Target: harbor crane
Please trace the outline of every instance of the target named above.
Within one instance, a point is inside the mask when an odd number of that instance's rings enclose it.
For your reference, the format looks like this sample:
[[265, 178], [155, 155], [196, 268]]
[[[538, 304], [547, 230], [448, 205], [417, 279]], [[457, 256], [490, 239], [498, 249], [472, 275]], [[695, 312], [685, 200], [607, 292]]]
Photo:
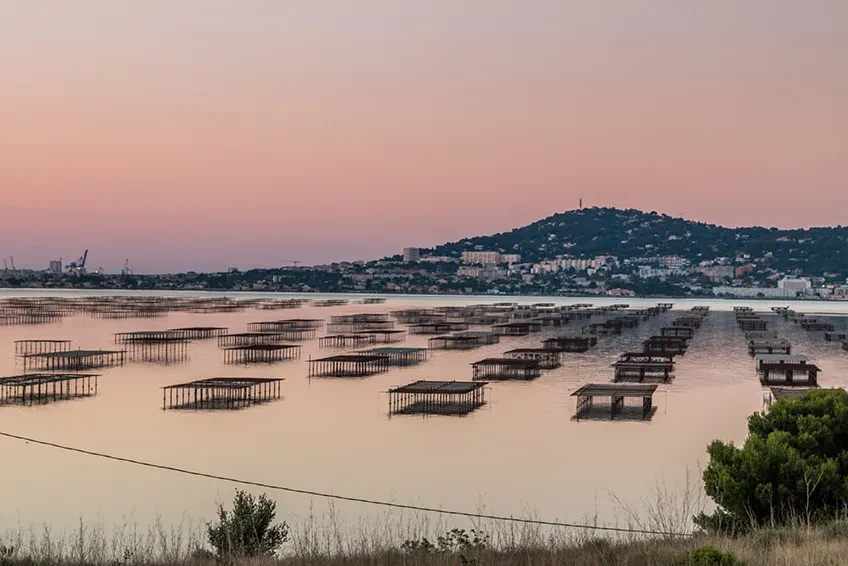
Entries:
[[78, 259], [69, 263], [67, 266], [67, 271], [70, 273], [82, 272], [85, 268], [86, 258], [87, 260], [88, 249], [86, 249], [83, 255]]
[[125, 264], [122, 270], [122, 275], [131, 275], [133, 274], [133, 270], [131, 266], [129, 266], [129, 262], [128, 257], [125, 261]]

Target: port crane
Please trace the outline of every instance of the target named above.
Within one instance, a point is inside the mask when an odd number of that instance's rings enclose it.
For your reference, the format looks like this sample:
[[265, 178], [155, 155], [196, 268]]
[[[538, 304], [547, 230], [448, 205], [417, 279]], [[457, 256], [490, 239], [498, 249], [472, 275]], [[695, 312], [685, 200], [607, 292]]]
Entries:
[[67, 271], [70, 273], [80, 272], [84, 270], [88, 252], [88, 249], [86, 249], [83, 255], [78, 259], [69, 263], [67, 266]]
[[133, 270], [131, 266], [130, 267], [128, 261], [129, 263], [128, 257], [125, 261], [125, 264], [122, 270], [122, 275], [131, 275], [133, 274]]

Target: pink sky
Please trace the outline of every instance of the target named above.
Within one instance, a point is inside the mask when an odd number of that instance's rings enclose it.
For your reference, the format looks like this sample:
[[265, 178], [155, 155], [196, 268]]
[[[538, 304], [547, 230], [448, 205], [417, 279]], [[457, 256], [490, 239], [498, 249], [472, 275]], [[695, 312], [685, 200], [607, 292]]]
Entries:
[[411, 245], [427, 246], [472, 235], [506, 230], [576, 206], [581, 195], [587, 205], [634, 207], [728, 225], [764, 224], [790, 227], [848, 223], [848, 2], [776, 0], [509, 1], [257, 0], [148, 0], [144, 2], [9, 0], [0, 4], [0, 251], [20, 266], [43, 268], [51, 257], [72, 259], [89, 247], [91, 264], [116, 272], [128, 256], [138, 272], [280, 265], [281, 259], [308, 262], [375, 258]]

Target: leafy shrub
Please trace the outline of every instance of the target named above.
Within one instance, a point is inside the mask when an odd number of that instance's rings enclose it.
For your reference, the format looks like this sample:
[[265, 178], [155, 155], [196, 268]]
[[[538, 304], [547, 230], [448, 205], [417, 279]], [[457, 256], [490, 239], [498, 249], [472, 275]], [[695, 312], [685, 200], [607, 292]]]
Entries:
[[435, 544], [425, 537], [419, 540], [406, 540], [401, 547], [405, 552], [435, 554], [457, 553], [465, 551], [477, 551], [486, 549], [489, 545], [490, 535], [474, 529], [468, 532], [463, 529], [454, 529], [437, 537]]
[[274, 555], [289, 538], [289, 529], [287, 524], [272, 525], [276, 515], [276, 503], [263, 494], [257, 498], [247, 492], [236, 490], [232, 511], [228, 512], [222, 505], [218, 505], [218, 523], [207, 525], [208, 540], [219, 557], [249, 557]]
[[765, 414], [756, 413], [748, 419], [749, 436], [741, 448], [715, 440], [708, 448], [710, 461], [703, 474], [706, 492], [719, 506], [719, 516], [696, 518], [697, 524], [706, 529], [714, 529], [718, 518], [723, 518], [736, 528], [745, 523], [757, 525], [772, 524], [807, 523], [824, 520], [845, 506], [848, 501], [848, 392], [841, 390], [816, 390], [798, 398], [778, 400]]

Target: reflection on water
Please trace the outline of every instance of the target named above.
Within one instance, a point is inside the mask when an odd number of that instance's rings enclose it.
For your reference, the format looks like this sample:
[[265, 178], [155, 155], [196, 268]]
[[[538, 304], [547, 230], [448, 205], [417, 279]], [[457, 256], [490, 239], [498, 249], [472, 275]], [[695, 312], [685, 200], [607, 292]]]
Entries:
[[[475, 511], [483, 501], [488, 511], [519, 515], [529, 508], [543, 518], [614, 520], [616, 510], [609, 493], [637, 505], [662, 477], [672, 487], [685, 481], [686, 470], [704, 466], [706, 444], [716, 438], [742, 442], [748, 415], [762, 406], [763, 393], [731, 305], [750, 304], [822, 370], [819, 382], [823, 387], [848, 385], [847, 354], [839, 345], [769, 312], [770, 307], [791, 302], [675, 301], [675, 309], [616, 335], [600, 337], [597, 346], [584, 353], [566, 353], [561, 366], [532, 381], [489, 383], [485, 403], [465, 417], [396, 415], [389, 419], [389, 389], [419, 380], [469, 381], [474, 361], [502, 356], [508, 350], [540, 347], [542, 340], [576, 332], [584, 322], [580, 321], [521, 337], [502, 336], [499, 342], [471, 350], [433, 350], [421, 365], [397, 367], [363, 378], [308, 378], [309, 360], [345, 352], [318, 347], [325, 328], [301, 343], [300, 357], [271, 364], [228, 364], [215, 339], [191, 340], [180, 363], [158, 363], [144, 354], [130, 356], [124, 366], [99, 369], [97, 396], [35, 406], [0, 406], [0, 430], [93, 450], [217, 474], [339, 494]], [[143, 522], [159, 514], [165, 522], [180, 523], [184, 512], [203, 519], [213, 515], [215, 499], [230, 499], [233, 485], [136, 467], [3, 439], [0, 520], [7, 525], [46, 521], [60, 529], [72, 526], [80, 515], [113, 524], [132, 511]], [[383, 305], [307, 306], [295, 311], [249, 310], [244, 312], [176, 313], [144, 319], [68, 317], [57, 323], [0, 328], [0, 376], [22, 373], [15, 354], [15, 340], [72, 340], [75, 348], [114, 350], [114, 332], [226, 326], [232, 332], [246, 332], [248, 323], [294, 317], [325, 320], [334, 315], [482, 302], [493, 299], [445, 297], [397, 297]], [[610, 382], [613, 364], [622, 352], [641, 351], [641, 342], [695, 304], [707, 304], [713, 309], [677, 364], [673, 382], [659, 385], [650, 422], [572, 420], [576, 401], [571, 395], [582, 384]], [[212, 377], [283, 378], [280, 399], [236, 411], [163, 411], [163, 387]], [[797, 312], [826, 312], [818, 317], [845, 331], [848, 304], [802, 302], [791, 305]], [[306, 516], [311, 504], [325, 505], [302, 496], [275, 492], [282, 513]], [[382, 511], [345, 503], [339, 509], [353, 523], [359, 515], [381, 516]], [[411, 333], [401, 346], [426, 348], [431, 335]], [[633, 307], [653, 305], [656, 301], [627, 300]], [[609, 304], [613, 300], [599, 299], [587, 302]], [[554, 300], [557, 304], [587, 300]]]

